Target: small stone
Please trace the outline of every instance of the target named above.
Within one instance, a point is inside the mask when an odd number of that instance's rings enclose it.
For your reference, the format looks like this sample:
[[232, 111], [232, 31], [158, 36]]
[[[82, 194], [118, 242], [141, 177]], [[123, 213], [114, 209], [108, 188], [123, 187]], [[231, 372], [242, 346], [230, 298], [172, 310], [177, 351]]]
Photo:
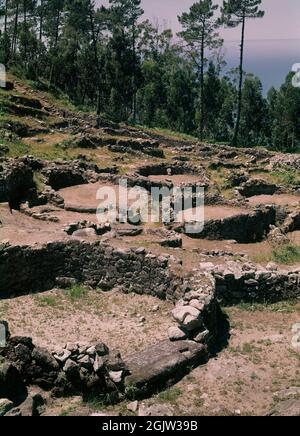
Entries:
[[103, 360], [100, 356], [96, 355], [96, 356], [93, 366], [94, 371], [96, 374], [103, 369], [104, 365], [104, 361]]
[[174, 415], [174, 411], [171, 407], [171, 406], [164, 404], [156, 404], [148, 406], [142, 403], [140, 407], [139, 406], [139, 411], [138, 416], [172, 416]]
[[188, 316], [192, 317], [196, 319], [200, 316], [200, 311], [194, 307], [188, 305], [186, 306], [176, 306], [172, 311], [173, 318], [178, 322], [181, 323], [183, 323]]
[[123, 371], [110, 371], [109, 374], [110, 379], [115, 383], [120, 383], [122, 381]]
[[203, 302], [200, 302], [200, 301], [196, 299], [192, 299], [189, 303], [190, 306], [194, 307], [200, 311], [201, 313], [204, 308], [204, 306]]
[[96, 353], [96, 349], [95, 346], [91, 346], [91, 347], [86, 350], [88, 351], [86, 351], [89, 356], [94, 357]]
[[179, 327], [175, 326], [171, 327], [170, 327], [168, 331], [169, 339], [172, 341], [182, 340], [186, 339], [186, 335]]
[[278, 271], [278, 265], [276, 263], [272, 262], [271, 262], [267, 264], [266, 269], [271, 272], [275, 272]]
[[69, 350], [65, 349], [61, 351], [54, 354], [54, 358], [61, 364], [63, 364], [68, 360], [71, 355], [71, 352]]
[[210, 333], [208, 332], [210, 331], [206, 330], [202, 332], [197, 334], [193, 339], [195, 342], [201, 343], [205, 343], [205, 342], [208, 338]]
[[14, 407], [14, 403], [11, 401], [7, 399], [0, 399], [0, 416], [3, 416]]
[[90, 357], [86, 355], [87, 356], [82, 357], [82, 358], [77, 360], [78, 364], [79, 364], [84, 367], [86, 368], [90, 368], [92, 365]]
[[65, 364], [63, 368], [63, 371], [67, 374], [72, 374], [76, 371], [78, 370], [78, 365], [73, 360], [69, 359], [68, 359]]
[[191, 315], [187, 315], [189, 316], [186, 316], [182, 324], [182, 326], [183, 328], [189, 330], [187, 331], [192, 331], [202, 326], [202, 321], [198, 318], [195, 317]]
[[156, 306], [153, 306], [151, 310], [152, 312], [156, 312], [159, 311], [160, 307], [159, 305], [154, 305]]
[[108, 354], [109, 354], [109, 348], [103, 343], [97, 343], [99, 344], [95, 345], [96, 352], [98, 356], [104, 356]]
[[138, 408], [138, 401], [134, 401], [127, 404], [127, 409], [132, 412], [136, 412]]
[[65, 348], [66, 350], [71, 352], [72, 354], [78, 352], [78, 344], [72, 343], [67, 343]]

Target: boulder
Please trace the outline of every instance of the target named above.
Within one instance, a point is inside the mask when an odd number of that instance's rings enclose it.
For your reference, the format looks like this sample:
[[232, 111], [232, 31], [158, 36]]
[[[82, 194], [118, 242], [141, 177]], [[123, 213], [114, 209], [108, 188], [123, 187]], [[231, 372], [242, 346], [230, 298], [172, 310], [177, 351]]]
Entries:
[[10, 410], [5, 416], [36, 416], [40, 416], [40, 407], [44, 405], [44, 401], [41, 395], [39, 394], [29, 395], [28, 397], [24, 402], [17, 407]]
[[170, 405], [162, 404], [146, 405], [142, 403], [139, 407], [138, 417], [139, 416], [153, 416], [155, 417], [160, 416], [174, 416], [174, 411], [173, 409]]
[[8, 412], [14, 407], [14, 403], [11, 401], [7, 399], [3, 398], [3, 400], [1, 397], [0, 402], [0, 416], [3, 416]]
[[184, 323], [184, 322], [187, 317], [191, 318], [196, 319], [200, 316], [200, 311], [194, 307], [188, 305], [186, 306], [176, 306], [172, 311], [172, 315], [175, 320], [179, 323]]
[[0, 398], [6, 398], [12, 401], [17, 404], [21, 402], [26, 398], [27, 394], [27, 390], [18, 370], [12, 363], [6, 362], [0, 366]]
[[157, 391], [158, 387], [172, 380], [178, 379], [194, 366], [203, 363], [207, 360], [207, 348], [201, 344], [197, 344], [192, 341], [184, 340], [172, 342], [168, 339], [148, 347], [143, 351], [130, 356], [126, 360], [126, 364], [130, 373], [125, 379], [125, 385], [128, 389], [128, 396], [132, 391], [132, 387], [137, 394], [151, 393], [153, 390]]
[[283, 416], [285, 417], [300, 416], [300, 399], [288, 399], [277, 404], [277, 406], [268, 413], [268, 416]]
[[176, 326], [172, 326], [174, 327], [170, 327], [168, 331], [169, 339], [172, 341], [182, 340], [186, 339], [186, 333], [178, 327]]
[[32, 353], [32, 359], [34, 359], [38, 365], [47, 370], [47, 369], [55, 371], [59, 371], [59, 366], [55, 358], [47, 351], [49, 350], [39, 347], [35, 347]]

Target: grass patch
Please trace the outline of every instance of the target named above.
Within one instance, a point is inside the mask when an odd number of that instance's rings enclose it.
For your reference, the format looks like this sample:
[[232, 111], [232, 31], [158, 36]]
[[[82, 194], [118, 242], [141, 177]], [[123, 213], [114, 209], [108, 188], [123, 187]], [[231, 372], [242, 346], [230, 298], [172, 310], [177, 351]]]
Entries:
[[180, 389], [176, 387], [174, 387], [167, 389], [167, 390], [160, 393], [158, 395], [159, 400], [166, 402], [175, 403], [178, 398], [182, 393], [181, 389]]
[[293, 244], [285, 244], [285, 245], [277, 247], [272, 253], [272, 259], [276, 262], [280, 264], [284, 264], [289, 265], [294, 264], [300, 262], [300, 246]]
[[289, 244], [279, 245], [275, 248], [272, 249], [270, 253], [265, 253], [256, 255], [251, 258], [257, 263], [262, 263], [275, 262], [282, 265], [292, 265], [296, 264], [300, 262], [300, 246], [296, 244], [292, 243], [287, 243]]
[[263, 312], [265, 311], [277, 313], [291, 313], [300, 312], [300, 305], [299, 300], [290, 300], [282, 302], [272, 303], [241, 303], [234, 307], [247, 312]]
[[82, 286], [78, 285], [73, 285], [73, 286], [67, 289], [66, 292], [67, 297], [72, 301], [75, 301], [84, 298], [87, 294], [87, 289]]
[[55, 307], [57, 304], [57, 298], [54, 296], [36, 296], [35, 299], [38, 306], [43, 307]]

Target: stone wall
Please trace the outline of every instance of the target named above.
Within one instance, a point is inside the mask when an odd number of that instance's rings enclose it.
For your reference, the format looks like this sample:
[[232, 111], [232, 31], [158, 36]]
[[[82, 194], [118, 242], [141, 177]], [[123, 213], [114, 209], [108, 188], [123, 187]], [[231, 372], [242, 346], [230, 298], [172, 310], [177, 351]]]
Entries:
[[115, 287], [119, 287], [126, 292], [133, 292], [143, 294], [150, 294], [162, 298], [174, 299], [180, 291], [180, 282], [170, 270], [168, 258], [162, 256], [158, 257], [146, 252], [143, 248], [123, 250], [113, 248], [100, 242], [90, 243], [75, 241], [66, 241], [64, 242], [55, 242], [39, 247], [0, 245], [0, 297], [18, 293], [44, 290], [53, 288], [58, 282], [73, 280], [79, 283], [108, 290]]
[[[276, 220], [276, 210], [273, 206], [263, 208], [257, 209], [251, 212], [232, 216], [222, 219], [213, 219], [205, 221], [203, 230], [195, 233], [187, 233], [187, 235], [193, 238], [215, 240], [235, 240], [239, 243], [249, 243], [261, 241], [268, 233], [271, 225], [275, 224]], [[185, 233], [186, 233], [188, 228], [188, 227], [181, 225], [173, 229]]]
[[279, 271], [276, 266], [271, 265], [265, 268], [247, 264], [243, 265], [236, 262], [230, 262], [224, 267], [218, 267], [214, 266], [213, 274], [216, 282], [216, 294], [218, 301], [225, 305], [230, 304], [236, 304], [242, 302], [272, 303], [282, 301], [294, 299], [300, 297], [300, 272], [299, 268], [291, 271]]
[[5, 202], [9, 201], [11, 205], [15, 205], [18, 206], [29, 190], [34, 188], [33, 173], [30, 167], [29, 167], [22, 162], [12, 159], [4, 159], [0, 164], [0, 202]]

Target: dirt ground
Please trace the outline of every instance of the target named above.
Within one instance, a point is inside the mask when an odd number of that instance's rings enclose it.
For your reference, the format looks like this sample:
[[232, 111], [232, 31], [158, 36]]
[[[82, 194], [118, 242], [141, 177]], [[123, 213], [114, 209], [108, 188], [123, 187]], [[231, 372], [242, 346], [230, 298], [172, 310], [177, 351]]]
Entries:
[[263, 204], [274, 204], [280, 206], [295, 206], [300, 204], [300, 196], [298, 195], [286, 194], [276, 194], [272, 195], [262, 195], [254, 196], [248, 199], [249, 204], [255, 206]]
[[[248, 305], [229, 308], [224, 309], [230, 323], [230, 334], [227, 347], [222, 349], [206, 365], [197, 368], [175, 385], [157, 395], [142, 401], [143, 405], [167, 405], [176, 415], [185, 416], [210, 416], [245, 415], [258, 416], [265, 415], [276, 403], [273, 393], [292, 387], [300, 387], [300, 355], [292, 347], [292, 326], [300, 321], [300, 303], [286, 302], [269, 306], [257, 305]], [[75, 397], [67, 400], [50, 400], [44, 413], [48, 415], [87, 415], [98, 412], [110, 415], [133, 415], [127, 408], [128, 402], [106, 408], [95, 400], [92, 404], [84, 404], [80, 398]]]
[[35, 344], [52, 350], [63, 347], [68, 342], [72, 343], [78, 342], [89, 345], [102, 341], [111, 349], [117, 349], [125, 356], [153, 344], [167, 337], [167, 330], [172, 324], [171, 314], [172, 304], [150, 296], [130, 294], [124, 294], [112, 291], [106, 292], [91, 290], [80, 288], [73, 290], [54, 290], [43, 293], [32, 294], [4, 300], [0, 300], [0, 319], [5, 318], [11, 327], [12, 334], [32, 337]]

